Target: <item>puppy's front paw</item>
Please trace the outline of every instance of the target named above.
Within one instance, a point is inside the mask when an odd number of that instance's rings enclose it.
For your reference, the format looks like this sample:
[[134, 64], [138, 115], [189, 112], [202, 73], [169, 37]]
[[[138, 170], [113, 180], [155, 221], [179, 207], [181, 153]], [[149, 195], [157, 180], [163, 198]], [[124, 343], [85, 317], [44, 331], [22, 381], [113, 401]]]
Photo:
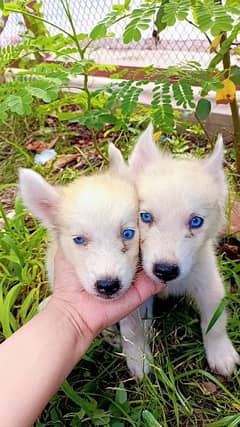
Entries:
[[135, 352], [131, 350], [131, 355], [128, 351], [127, 358], [127, 365], [132, 376], [134, 376], [139, 379], [141, 380], [143, 378], [144, 374], [149, 374], [149, 373], [151, 369], [149, 364], [152, 360], [153, 358], [151, 353], [150, 348], [145, 348], [144, 350], [138, 349], [137, 350], [135, 346]]
[[208, 343], [206, 350], [208, 362], [211, 369], [226, 377], [230, 376], [236, 367], [237, 364], [240, 364], [240, 358], [238, 354], [234, 348], [230, 340], [227, 336], [225, 336], [218, 339], [212, 340], [211, 344]]

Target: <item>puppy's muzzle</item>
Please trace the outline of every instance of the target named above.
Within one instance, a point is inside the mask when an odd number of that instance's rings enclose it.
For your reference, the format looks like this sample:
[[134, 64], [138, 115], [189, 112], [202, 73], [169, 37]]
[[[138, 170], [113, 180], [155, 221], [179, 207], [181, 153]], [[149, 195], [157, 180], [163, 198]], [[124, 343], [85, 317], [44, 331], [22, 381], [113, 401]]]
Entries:
[[179, 276], [180, 272], [179, 266], [175, 264], [159, 263], [155, 263], [153, 266], [153, 273], [156, 277], [164, 282], [167, 282], [175, 279]]
[[120, 289], [121, 285], [119, 279], [103, 279], [101, 280], [97, 280], [95, 284], [96, 289], [99, 295], [101, 295], [105, 297], [110, 297], [112, 296]]

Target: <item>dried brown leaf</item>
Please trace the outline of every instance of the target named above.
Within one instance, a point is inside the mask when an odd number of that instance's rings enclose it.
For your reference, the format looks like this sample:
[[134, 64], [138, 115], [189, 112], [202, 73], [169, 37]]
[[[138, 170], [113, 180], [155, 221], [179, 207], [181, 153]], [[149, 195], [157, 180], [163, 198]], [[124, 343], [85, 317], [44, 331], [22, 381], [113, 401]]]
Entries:
[[76, 154], [69, 154], [63, 155], [59, 157], [58, 158], [54, 164], [53, 171], [57, 171], [63, 169], [68, 166], [69, 166], [78, 161], [80, 156], [79, 153], [74, 153]]
[[42, 151], [50, 149], [54, 146], [59, 138], [59, 136], [57, 136], [54, 138], [48, 143], [42, 140], [35, 140], [31, 138], [27, 141], [26, 146], [27, 150], [40, 154]]
[[216, 392], [217, 388], [217, 387], [213, 382], [209, 381], [206, 381], [202, 383], [203, 394], [204, 393], [206, 395], [214, 394]]

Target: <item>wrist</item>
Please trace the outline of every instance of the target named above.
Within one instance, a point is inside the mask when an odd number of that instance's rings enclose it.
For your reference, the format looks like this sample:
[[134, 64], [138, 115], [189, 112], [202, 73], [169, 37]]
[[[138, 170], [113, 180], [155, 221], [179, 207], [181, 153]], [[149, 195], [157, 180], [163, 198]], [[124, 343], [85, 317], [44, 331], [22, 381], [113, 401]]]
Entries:
[[60, 321], [62, 330], [62, 332], [72, 337], [75, 356], [75, 362], [76, 364], [79, 360], [85, 353], [94, 339], [96, 335], [91, 329], [89, 329], [86, 323], [74, 305], [57, 297], [53, 294], [50, 301], [46, 307], [46, 310], [51, 313], [53, 317], [53, 321]]

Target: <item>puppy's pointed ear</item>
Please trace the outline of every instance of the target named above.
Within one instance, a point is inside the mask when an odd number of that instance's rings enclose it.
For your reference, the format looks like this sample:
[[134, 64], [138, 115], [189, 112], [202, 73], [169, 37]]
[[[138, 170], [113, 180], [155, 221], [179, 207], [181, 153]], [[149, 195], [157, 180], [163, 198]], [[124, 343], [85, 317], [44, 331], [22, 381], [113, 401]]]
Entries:
[[34, 215], [41, 220], [46, 227], [51, 228], [54, 226], [54, 218], [59, 198], [58, 192], [49, 184], [43, 179], [41, 175], [30, 169], [22, 168], [19, 171], [19, 184], [20, 194], [23, 200], [26, 207], [31, 210]]
[[226, 193], [226, 183], [224, 171], [223, 167], [224, 155], [224, 148], [223, 139], [221, 134], [218, 134], [217, 140], [213, 151], [210, 155], [203, 160], [202, 161], [204, 166], [207, 170], [210, 173], [214, 176], [221, 186], [222, 190]]
[[151, 122], [146, 130], [141, 134], [130, 156], [128, 161], [131, 173], [134, 176], [138, 175], [147, 165], [147, 164], [151, 162], [160, 156], [160, 153], [155, 143], [153, 136], [153, 127]]
[[224, 153], [223, 139], [221, 134], [218, 134], [217, 140], [213, 151], [208, 157], [203, 160], [205, 166], [209, 171], [210, 172], [217, 174], [222, 168], [223, 167]]
[[110, 143], [108, 149], [109, 158], [110, 162], [110, 172], [117, 173], [121, 175], [126, 175], [127, 172], [128, 174], [128, 168], [126, 163], [119, 149], [115, 147], [116, 146], [112, 143]]

